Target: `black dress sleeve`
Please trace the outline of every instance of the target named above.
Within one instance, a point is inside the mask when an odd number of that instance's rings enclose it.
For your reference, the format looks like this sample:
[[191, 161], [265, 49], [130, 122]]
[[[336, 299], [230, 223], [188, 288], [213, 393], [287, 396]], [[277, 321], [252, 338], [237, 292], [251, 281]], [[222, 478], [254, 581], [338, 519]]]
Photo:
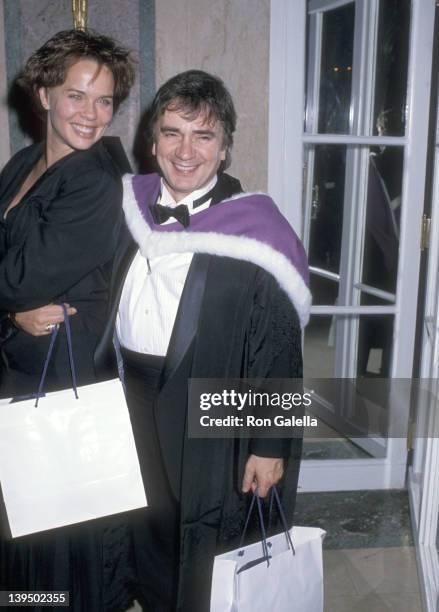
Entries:
[[[251, 321], [249, 340], [249, 355], [248, 378], [302, 378], [303, 374], [301, 342], [301, 331], [299, 319], [296, 311], [289, 298], [270, 274], [261, 270], [255, 295]], [[281, 457], [288, 458], [291, 453], [291, 439], [265, 438], [253, 438], [250, 442], [249, 450], [253, 454], [264, 457]]]
[[120, 180], [99, 166], [84, 170], [83, 164], [72, 177], [62, 179], [56, 196], [47, 207], [43, 207], [40, 215], [31, 225], [22, 241], [10, 247], [0, 263], [0, 310], [16, 312], [42, 306], [62, 295], [92, 270], [110, 260], [114, 252], [121, 219], [121, 204], [122, 189]]

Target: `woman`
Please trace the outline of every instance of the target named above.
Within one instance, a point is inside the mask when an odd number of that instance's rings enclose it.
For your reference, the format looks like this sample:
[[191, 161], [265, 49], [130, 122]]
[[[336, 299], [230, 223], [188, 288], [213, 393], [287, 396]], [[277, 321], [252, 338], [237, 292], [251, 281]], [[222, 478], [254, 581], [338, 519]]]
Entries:
[[[46, 121], [46, 140], [17, 152], [0, 175], [0, 292], [2, 368], [0, 394], [4, 397], [27, 394], [36, 391], [53, 327], [62, 321], [62, 308], [54, 302], [68, 303], [71, 322], [78, 384], [93, 382], [101, 374], [94, 371], [93, 353], [105, 321], [109, 276], [121, 222], [121, 187], [120, 172], [101, 140], [117, 108], [127, 96], [134, 79], [134, 68], [130, 53], [110, 39], [96, 33], [74, 30], [57, 33], [30, 57], [18, 82], [30, 93]], [[119, 593], [114, 558], [108, 551], [114, 543], [109, 530], [88, 523], [1, 544], [0, 550], [0, 590], [70, 590], [71, 610], [122, 610], [128, 602], [126, 594]], [[63, 329], [58, 339], [48, 372], [45, 391], [70, 386], [70, 371]], [[114, 605], [104, 604], [105, 579], [115, 588]]]
[[[35, 315], [26, 311], [58, 301], [68, 302], [79, 311], [72, 320], [78, 375], [83, 384], [94, 380], [93, 351], [105, 320], [108, 275], [121, 221], [121, 192], [120, 173], [100, 140], [113, 117], [113, 113], [128, 94], [133, 81], [134, 71], [128, 52], [106, 37], [75, 30], [58, 33], [30, 57], [18, 82], [31, 93], [38, 108], [46, 116], [46, 141], [21, 150], [9, 161], [0, 178], [0, 309], [3, 313], [3, 360], [6, 364], [1, 379], [3, 397], [35, 391], [48, 345], [51, 326], [63, 320], [59, 306], [48, 306]], [[57, 343], [56, 354], [48, 374], [48, 388], [60, 388], [69, 385], [69, 373], [64, 342], [61, 337]]]

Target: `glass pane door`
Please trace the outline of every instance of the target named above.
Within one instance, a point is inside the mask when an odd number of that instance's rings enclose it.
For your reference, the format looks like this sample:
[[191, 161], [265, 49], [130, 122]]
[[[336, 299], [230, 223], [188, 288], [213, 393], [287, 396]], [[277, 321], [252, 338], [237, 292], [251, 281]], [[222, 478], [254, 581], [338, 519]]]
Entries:
[[[420, 256], [421, 227], [425, 189], [433, 31], [435, 0], [295, 0], [272, 1], [270, 80], [270, 139], [269, 185], [287, 218], [293, 220], [303, 239], [309, 255], [313, 301], [310, 323], [305, 333], [304, 356], [306, 378], [353, 380], [363, 390], [380, 380], [390, 381], [384, 416], [392, 434], [387, 440], [367, 438], [368, 421], [358, 422], [358, 429], [340, 441], [349, 445], [349, 453], [322, 453], [306, 444], [300, 478], [302, 490], [332, 490], [364, 488], [404, 487], [407, 467], [407, 433], [410, 407], [408, 394], [402, 392], [397, 379], [410, 379], [413, 371]], [[351, 413], [342, 393], [319, 403], [320, 418], [334, 429], [338, 419]], [[306, 110], [302, 132], [298, 119], [301, 109]], [[306, 53], [302, 34], [307, 17]], [[304, 188], [301, 202], [297, 184]]]
[[[306, 132], [313, 136], [306, 146], [308, 181], [305, 199], [305, 233], [311, 270], [311, 287], [315, 309], [305, 337], [305, 375], [316, 377], [355, 378], [359, 377], [382, 378], [391, 376], [399, 251], [404, 155], [404, 142], [398, 138], [405, 134], [405, 105], [407, 82], [410, 12], [410, 0], [394, 1], [368, 3], [350, 1], [343, 4], [323, 1], [309, 2]], [[339, 416], [343, 406], [336, 400], [336, 405], [325, 413], [329, 425]], [[370, 451], [371, 444], [360, 439], [354, 443]], [[376, 448], [370, 456], [382, 456], [383, 449]]]
[[[412, 520], [419, 561], [419, 572], [426, 612], [436, 612], [439, 604], [439, 522], [439, 442], [438, 433], [439, 421], [438, 402], [433, 399], [439, 397], [439, 118], [439, 91], [438, 86], [432, 96], [433, 101], [432, 106], [436, 106], [436, 123], [433, 159], [431, 211], [431, 224], [428, 257], [427, 280], [425, 290], [425, 303], [423, 319], [421, 362], [420, 367], [421, 387], [431, 389], [431, 395], [419, 392], [414, 403], [413, 418], [413, 456], [408, 472], [408, 483]], [[436, 8], [436, 33], [439, 26], [439, 8]], [[436, 61], [435, 72], [439, 69]], [[439, 74], [435, 79], [439, 82]]]

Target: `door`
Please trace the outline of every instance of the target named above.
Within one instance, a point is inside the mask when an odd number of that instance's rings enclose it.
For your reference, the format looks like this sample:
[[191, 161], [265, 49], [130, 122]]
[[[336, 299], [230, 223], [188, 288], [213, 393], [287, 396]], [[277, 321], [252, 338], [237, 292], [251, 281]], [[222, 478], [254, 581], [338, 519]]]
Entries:
[[[270, 168], [278, 167], [271, 173], [284, 187], [277, 192], [273, 180], [269, 183], [284, 212], [300, 231], [309, 256], [313, 301], [311, 320], [304, 337], [305, 374], [309, 379], [329, 378], [362, 381], [363, 389], [372, 388], [377, 379], [391, 380], [386, 411], [390, 431], [398, 430], [394, 438], [372, 438], [360, 422], [351, 445], [352, 455], [337, 460], [330, 452], [326, 460], [309, 458], [302, 463], [301, 484], [303, 490], [333, 490], [342, 489], [404, 487], [407, 455], [406, 436], [409, 413], [409, 400], [398, 381], [412, 376], [426, 158], [431, 58], [433, 0], [312, 0], [296, 3], [285, 1], [272, 12], [272, 52], [277, 55], [276, 65], [271, 57], [271, 104], [276, 108], [276, 74], [283, 79], [284, 107], [304, 109], [301, 133], [289, 134], [286, 120], [281, 160], [270, 139]], [[323, 398], [317, 406], [320, 418], [333, 428], [340, 419], [350, 420], [349, 406], [341, 397]], [[284, 30], [296, 22], [299, 3], [306, 19], [306, 39], [298, 35], [286, 42], [281, 56], [278, 49]], [[303, 198], [290, 200], [278, 166], [282, 164], [292, 183], [300, 182]], [[303, 63], [304, 94], [297, 85], [301, 72], [296, 69], [299, 57]], [[270, 122], [276, 134], [276, 120]], [[288, 84], [296, 79], [296, 88]]]
[[[439, 556], [438, 552], [439, 532], [438, 518], [439, 514], [439, 417], [437, 401], [439, 394], [439, 122], [439, 63], [437, 59], [439, 41], [437, 40], [433, 55], [436, 59], [433, 68], [434, 91], [432, 93], [432, 111], [430, 124], [435, 123], [430, 129], [434, 134], [431, 152], [431, 170], [429, 178], [431, 182], [431, 198], [425, 204], [431, 218], [422, 331], [421, 354], [419, 373], [421, 378], [413, 412], [413, 451], [408, 473], [408, 483], [412, 521], [417, 554], [421, 587], [425, 608], [429, 612], [434, 612], [438, 609], [439, 595]], [[436, 38], [439, 26], [439, 7], [436, 7]]]

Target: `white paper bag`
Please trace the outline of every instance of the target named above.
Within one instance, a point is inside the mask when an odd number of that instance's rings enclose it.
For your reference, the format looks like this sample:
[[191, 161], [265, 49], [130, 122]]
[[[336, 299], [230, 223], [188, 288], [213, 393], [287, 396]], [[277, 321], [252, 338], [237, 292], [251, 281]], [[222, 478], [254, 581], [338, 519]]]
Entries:
[[122, 385], [119, 379], [78, 387], [78, 400], [71, 389], [50, 393], [40, 399], [36, 408], [34, 399], [12, 403], [8, 400], [0, 400], [0, 481], [11, 535], [15, 537], [147, 506], [134, 439]]
[[323, 586], [322, 541], [326, 532], [318, 528], [294, 526], [289, 532], [295, 549], [295, 556], [288, 545], [286, 535], [283, 533], [267, 539], [268, 551], [270, 557], [269, 564], [264, 560], [240, 572], [241, 568], [264, 557], [261, 542], [238, 549], [215, 557], [212, 584], [210, 612], [323, 612]]

